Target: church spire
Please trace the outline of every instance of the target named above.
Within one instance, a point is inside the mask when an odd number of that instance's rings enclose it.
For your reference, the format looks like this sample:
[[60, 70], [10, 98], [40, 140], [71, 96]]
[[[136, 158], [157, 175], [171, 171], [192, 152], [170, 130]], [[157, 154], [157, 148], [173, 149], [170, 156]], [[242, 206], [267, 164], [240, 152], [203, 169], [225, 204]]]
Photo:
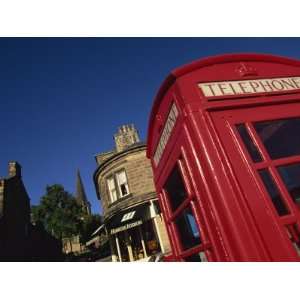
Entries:
[[82, 208], [83, 212], [89, 215], [91, 214], [91, 206], [88, 200], [87, 199], [83, 184], [80, 174], [79, 169], [77, 171], [76, 190], [76, 196], [75, 194], [76, 201]]

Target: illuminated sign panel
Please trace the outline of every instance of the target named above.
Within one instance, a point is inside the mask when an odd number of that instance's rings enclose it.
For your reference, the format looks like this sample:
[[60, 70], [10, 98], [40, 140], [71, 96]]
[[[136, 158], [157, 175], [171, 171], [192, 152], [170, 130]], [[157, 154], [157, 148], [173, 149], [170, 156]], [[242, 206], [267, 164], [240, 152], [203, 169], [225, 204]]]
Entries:
[[218, 97], [240, 95], [247, 95], [259, 93], [267, 93], [289, 91], [296, 90], [300, 89], [300, 77], [286, 77], [282, 78], [263, 79], [253, 80], [231, 81], [215, 82], [199, 83], [198, 86], [202, 91], [205, 96], [209, 98], [212, 97]]
[[156, 149], [154, 156], [154, 161], [156, 166], [157, 166], [159, 162], [164, 150], [172, 131], [177, 119], [178, 115], [178, 110], [175, 104], [176, 103], [173, 103], [169, 113], [163, 130]]

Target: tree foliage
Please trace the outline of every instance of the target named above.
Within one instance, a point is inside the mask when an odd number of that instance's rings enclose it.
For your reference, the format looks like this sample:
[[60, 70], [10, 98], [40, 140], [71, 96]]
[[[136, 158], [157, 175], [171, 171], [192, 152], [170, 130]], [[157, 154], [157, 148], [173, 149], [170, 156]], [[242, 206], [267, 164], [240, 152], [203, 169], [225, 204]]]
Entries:
[[86, 241], [90, 239], [91, 235], [102, 223], [101, 217], [98, 215], [89, 215], [85, 214], [80, 206], [76, 201], [74, 196], [65, 190], [63, 186], [58, 184], [54, 184], [46, 187], [46, 193], [41, 198], [40, 204], [31, 208], [32, 217], [32, 221], [36, 223], [42, 223], [44, 227], [50, 234], [59, 239], [67, 237], [71, 237], [79, 234], [81, 242], [85, 243]]
[[81, 241], [82, 243], [86, 243], [91, 237], [92, 233], [102, 224], [102, 220], [100, 216], [101, 215], [88, 215], [84, 217], [82, 224], [81, 231], [80, 236], [81, 234]]
[[77, 203], [74, 198], [71, 194], [64, 190], [63, 186], [58, 184], [54, 184], [46, 187], [46, 194], [41, 198], [40, 205], [32, 207], [32, 218], [34, 222], [41, 221], [47, 231], [55, 237], [60, 239], [64, 237], [69, 237], [73, 235], [77, 235], [79, 233], [82, 226], [83, 214], [81, 208]]

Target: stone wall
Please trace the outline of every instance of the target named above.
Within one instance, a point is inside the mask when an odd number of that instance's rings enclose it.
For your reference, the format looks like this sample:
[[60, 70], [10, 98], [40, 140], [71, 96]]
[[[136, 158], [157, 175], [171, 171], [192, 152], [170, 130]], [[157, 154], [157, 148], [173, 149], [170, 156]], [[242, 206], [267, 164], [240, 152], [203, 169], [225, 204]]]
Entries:
[[[150, 161], [146, 158], [146, 148], [144, 145], [136, 148], [129, 149], [126, 151], [117, 155], [108, 163], [101, 170], [98, 175], [98, 186], [101, 197], [101, 201], [103, 208], [104, 218], [106, 218], [118, 210], [145, 201], [147, 201], [156, 197]], [[119, 199], [111, 204], [111, 202], [107, 185], [107, 179], [120, 170], [125, 170], [128, 182], [129, 190], [129, 195]]]
[[156, 222], [156, 224], [158, 228], [158, 233], [160, 236], [162, 243], [162, 245], [164, 249], [162, 249], [163, 253], [167, 253], [166, 254], [171, 252], [171, 248], [170, 244], [169, 239], [162, 215], [161, 214], [156, 216], [154, 222]]
[[[94, 174], [94, 181], [98, 197], [101, 201], [103, 210], [104, 222], [108, 222], [111, 217], [132, 206], [153, 201], [157, 201], [157, 197], [153, 180], [153, 175], [150, 161], [146, 156], [146, 145], [139, 142], [139, 138], [136, 129], [132, 126], [122, 126], [114, 137], [116, 144], [116, 149], [112, 151], [97, 155], [96, 159], [98, 167]], [[119, 197], [116, 201], [112, 202], [110, 198], [107, 180], [113, 177], [116, 173], [125, 170], [128, 184], [129, 194], [123, 197]], [[165, 225], [161, 215], [152, 216], [164, 253], [169, 253], [171, 249]], [[115, 261], [116, 248], [113, 241], [114, 237], [109, 238], [112, 255], [112, 260]]]

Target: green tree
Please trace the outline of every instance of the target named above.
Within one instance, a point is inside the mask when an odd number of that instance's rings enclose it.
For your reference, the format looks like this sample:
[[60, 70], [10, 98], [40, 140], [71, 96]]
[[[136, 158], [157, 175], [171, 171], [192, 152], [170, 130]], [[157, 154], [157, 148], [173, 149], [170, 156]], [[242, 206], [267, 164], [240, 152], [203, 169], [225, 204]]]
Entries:
[[102, 224], [102, 219], [100, 215], [85, 215], [83, 219], [82, 226], [80, 231], [81, 241], [82, 243], [86, 243], [91, 237], [92, 233]]
[[84, 216], [81, 207], [77, 203], [72, 195], [66, 191], [65, 191], [63, 186], [58, 184], [54, 184], [46, 187], [46, 191], [45, 195], [41, 197], [41, 200], [39, 205], [32, 207], [32, 218], [33, 222], [41, 222], [46, 230], [55, 237], [59, 239], [66, 237], [70, 237], [73, 235], [78, 235], [81, 231], [83, 225]]

